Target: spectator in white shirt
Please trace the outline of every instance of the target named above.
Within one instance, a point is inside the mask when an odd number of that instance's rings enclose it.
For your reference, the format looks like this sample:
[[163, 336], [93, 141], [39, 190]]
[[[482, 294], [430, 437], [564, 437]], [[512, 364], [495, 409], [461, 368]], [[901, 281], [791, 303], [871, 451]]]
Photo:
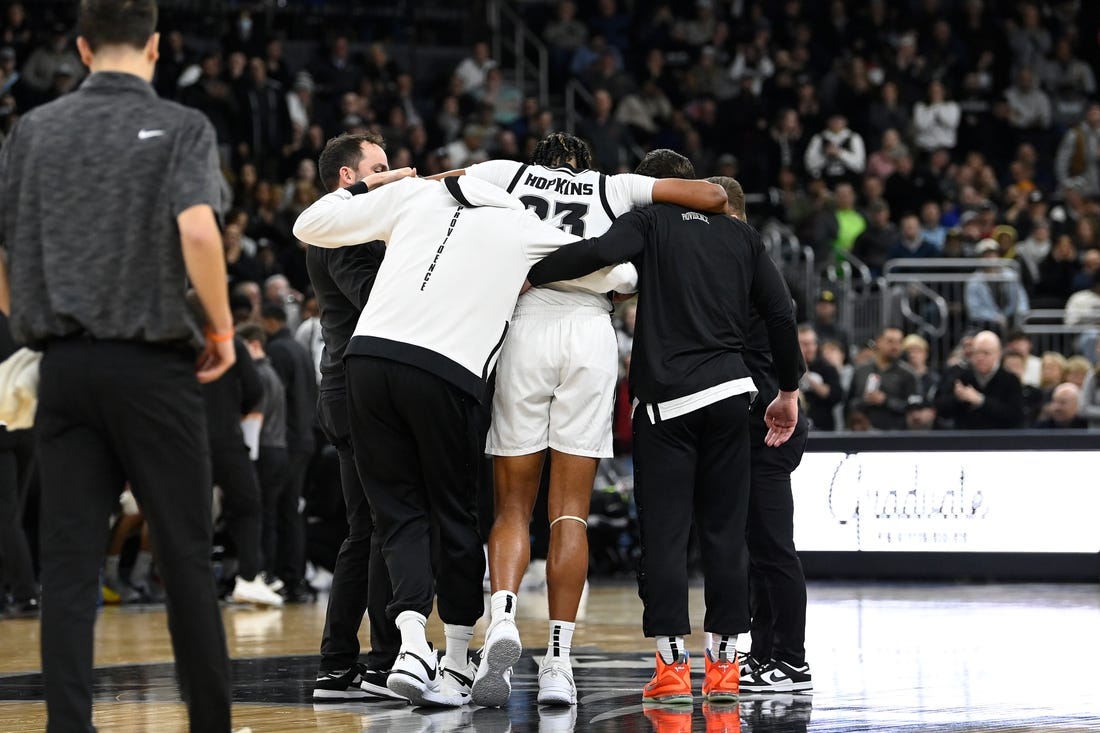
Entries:
[[950, 150], [956, 146], [958, 128], [960, 120], [960, 109], [957, 102], [946, 99], [945, 87], [939, 80], [933, 80], [928, 87], [928, 100], [915, 103], [913, 115], [913, 128], [915, 143], [920, 150], [927, 152], [942, 148]]

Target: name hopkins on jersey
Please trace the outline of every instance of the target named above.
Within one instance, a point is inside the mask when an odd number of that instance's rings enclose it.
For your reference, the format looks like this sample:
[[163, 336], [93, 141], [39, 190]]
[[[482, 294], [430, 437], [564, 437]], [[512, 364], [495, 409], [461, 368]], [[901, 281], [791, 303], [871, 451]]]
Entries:
[[524, 185], [543, 190], [553, 188], [554, 193], [566, 195], [590, 195], [594, 193], [593, 183], [584, 183], [563, 179], [551, 179], [529, 173], [524, 181]]

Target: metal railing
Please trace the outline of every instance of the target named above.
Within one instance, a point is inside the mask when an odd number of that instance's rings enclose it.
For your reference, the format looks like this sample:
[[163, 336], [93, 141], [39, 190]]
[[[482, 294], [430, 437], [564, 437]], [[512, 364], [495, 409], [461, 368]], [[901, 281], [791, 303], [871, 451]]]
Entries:
[[[548, 51], [545, 43], [529, 28], [520, 15], [503, 0], [488, 0], [486, 8], [489, 26], [492, 30], [492, 58], [502, 64], [506, 50], [512, 54], [514, 67], [515, 81], [522, 89], [530, 82], [535, 85], [540, 106], [545, 108], [549, 102], [549, 70]], [[511, 44], [506, 46], [508, 39]]]
[[760, 229], [762, 241], [769, 256], [785, 276], [789, 284], [794, 286], [792, 296], [809, 310], [817, 297], [819, 290], [815, 264], [815, 254], [812, 247], [803, 245], [791, 228], [775, 219], [770, 219]]
[[[1097, 338], [1100, 334], [1100, 324], [1085, 324], [1065, 325], [1065, 311], [1061, 309], [1039, 309], [1028, 312], [1021, 320], [1020, 330], [1032, 338], [1032, 353], [1037, 354], [1052, 351], [1068, 356], [1081, 353], [1095, 363], [1100, 355], [1096, 353]], [[1097, 320], [1100, 323], [1100, 312], [1096, 312]]]
[[[1019, 262], [1007, 259], [957, 258], [891, 260], [885, 263], [881, 296], [881, 308], [885, 321], [902, 327], [904, 331], [922, 333], [930, 343], [930, 366], [940, 369], [958, 342], [974, 325], [966, 310], [966, 289], [979, 272], [985, 282], [1018, 285], [1020, 281]], [[1021, 311], [1003, 325], [1006, 330], [1020, 326], [1026, 311]]]

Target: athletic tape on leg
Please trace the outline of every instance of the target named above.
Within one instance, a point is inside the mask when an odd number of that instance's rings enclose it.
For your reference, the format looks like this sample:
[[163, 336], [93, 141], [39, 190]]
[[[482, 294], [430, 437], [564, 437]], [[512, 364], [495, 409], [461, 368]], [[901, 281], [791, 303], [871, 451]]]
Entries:
[[587, 529], [588, 524], [586, 520], [580, 517], [569, 515], [562, 515], [555, 519], [550, 522], [550, 529], [557, 523], [564, 520], [570, 520], [575, 521], [580, 523]]

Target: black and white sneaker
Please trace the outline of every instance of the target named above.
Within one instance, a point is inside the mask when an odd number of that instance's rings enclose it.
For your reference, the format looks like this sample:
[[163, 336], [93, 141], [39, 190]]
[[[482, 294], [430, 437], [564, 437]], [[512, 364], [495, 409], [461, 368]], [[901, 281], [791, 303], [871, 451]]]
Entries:
[[447, 695], [443, 690], [436, 653], [429, 643], [429, 651], [425, 656], [409, 650], [403, 646], [390, 672], [386, 686], [393, 692], [408, 700], [415, 705], [445, 706], [458, 707], [464, 703], [460, 695]]
[[806, 663], [797, 667], [781, 661], [773, 659], [757, 667], [748, 678], [742, 677], [740, 681], [740, 693], [807, 692], [812, 691], [812, 679], [809, 667]]
[[467, 663], [464, 667], [457, 668], [444, 654], [440, 653], [438, 667], [440, 678], [440, 693], [425, 692], [424, 696], [425, 704], [450, 707], [454, 705], [456, 699], [460, 700], [459, 705], [468, 704], [471, 700], [471, 690], [481, 657], [475, 652], [468, 652]]
[[343, 702], [366, 699], [372, 696], [361, 688], [362, 674], [365, 669], [364, 665], [356, 665], [348, 669], [331, 671], [320, 675], [316, 679], [313, 697], [313, 702]]
[[387, 687], [387, 681], [390, 674], [390, 670], [381, 670], [366, 668], [361, 669], [360, 678], [361, 676], [360, 688], [368, 694], [369, 699], [402, 700], [406, 699], [392, 691]]

